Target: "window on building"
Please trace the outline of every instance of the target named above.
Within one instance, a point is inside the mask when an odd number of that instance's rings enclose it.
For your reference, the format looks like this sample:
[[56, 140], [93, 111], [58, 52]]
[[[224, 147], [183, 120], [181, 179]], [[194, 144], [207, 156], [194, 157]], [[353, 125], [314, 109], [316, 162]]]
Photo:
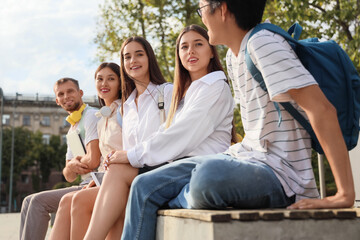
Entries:
[[31, 119], [30, 115], [23, 115], [23, 126], [30, 126], [31, 124]]
[[46, 145], [50, 144], [50, 139], [51, 135], [47, 134], [43, 134], [42, 139], [44, 144], [48, 144]]
[[2, 124], [5, 125], [10, 125], [10, 115], [8, 114], [4, 114], [2, 117]]
[[43, 118], [41, 122], [41, 125], [44, 126], [50, 126], [50, 116], [43, 116]]

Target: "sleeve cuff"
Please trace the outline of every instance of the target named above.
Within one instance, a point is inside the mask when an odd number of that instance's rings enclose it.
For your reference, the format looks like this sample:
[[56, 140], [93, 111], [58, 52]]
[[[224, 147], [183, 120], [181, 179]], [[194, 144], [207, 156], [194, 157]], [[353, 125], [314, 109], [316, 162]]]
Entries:
[[143, 166], [138, 160], [136, 154], [135, 148], [132, 148], [127, 151], [127, 157], [129, 161], [129, 162], [133, 167], [138, 168], [142, 168]]

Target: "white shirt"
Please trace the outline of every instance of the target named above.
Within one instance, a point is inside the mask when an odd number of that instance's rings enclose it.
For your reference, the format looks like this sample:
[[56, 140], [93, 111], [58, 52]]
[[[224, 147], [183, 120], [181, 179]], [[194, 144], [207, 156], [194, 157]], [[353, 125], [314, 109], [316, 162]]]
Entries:
[[[87, 144], [93, 140], [94, 140], [98, 139], [97, 126], [98, 120], [99, 120], [95, 115], [98, 109], [90, 107], [87, 104], [82, 116], [82, 121], [81, 119], [85, 132], [85, 139], [83, 139], [83, 142], [86, 149]], [[74, 157], [70, 149], [69, 145], [67, 145], [67, 147], [66, 160], [70, 161]], [[81, 183], [81, 185], [88, 183], [90, 179], [90, 174], [88, 173], [86, 174], [81, 175], [82, 180], [86, 180]], [[76, 131], [78, 129], [80, 121], [70, 128], [68, 132], [72, 131]]]
[[[243, 40], [237, 57], [229, 50], [227, 56], [227, 64], [229, 75], [233, 82], [235, 100], [241, 104], [241, 116], [245, 134], [243, 141], [231, 147], [228, 152], [239, 159], [250, 161], [260, 161], [271, 167], [281, 183], [288, 197], [296, 195], [296, 199], [307, 198], [315, 198], [319, 197], [311, 164], [311, 146], [310, 137], [300, 124], [280, 105], [282, 118], [281, 126], [278, 126], [279, 115], [274, 106], [273, 101], [281, 102], [288, 101], [306, 117], [305, 113], [299, 107], [291, 98], [287, 91], [291, 89], [296, 89], [316, 84], [315, 80], [312, 76], [303, 66], [291, 47], [282, 37], [266, 30], [258, 32], [248, 41], [251, 31], [247, 33]], [[248, 70], [244, 59], [246, 43], [251, 57], [255, 65], [261, 72], [269, 93], [264, 92]]]
[[[97, 126], [98, 119], [95, 115], [98, 109], [90, 107], [87, 104], [84, 110], [85, 112], [82, 117], [83, 124], [85, 132], [84, 146], [86, 147], [88, 143], [94, 140], [98, 139]], [[73, 158], [73, 154], [72, 154], [70, 149], [68, 145], [67, 147], [66, 160], [70, 160]], [[68, 132], [77, 130], [79, 123], [78, 121], [74, 126], [71, 126]]]
[[152, 166], [180, 158], [186, 156], [192, 156], [212, 154], [224, 151], [230, 146], [234, 104], [229, 85], [225, 82], [226, 78], [225, 74], [221, 71], [215, 71], [197, 80], [192, 82], [186, 93], [183, 107], [176, 114], [170, 127], [155, 134], [147, 141], [139, 143], [134, 147], [128, 150], [127, 155], [132, 166], [140, 168], [145, 165]]
[[[156, 85], [150, 82], [147, 88], [138, 98], [137, 102], [138, 104], [136, 106], [135, 100], [137, 93], [136, 88], [131, 94], [124, 104], [123, 109], [123, 124], [122, 128], [123, 134], [123, 147], [125, 151], [148, 139], [154, 132], [158, 131], [160, 124], [161, 126], [160, 116], [160, 112], [158, 106], [159, 91], [160, 85]], [[165, 82], [164, 93], [164, 105], [166, 116], [170, 107], [172, 94], [173, 85]]]

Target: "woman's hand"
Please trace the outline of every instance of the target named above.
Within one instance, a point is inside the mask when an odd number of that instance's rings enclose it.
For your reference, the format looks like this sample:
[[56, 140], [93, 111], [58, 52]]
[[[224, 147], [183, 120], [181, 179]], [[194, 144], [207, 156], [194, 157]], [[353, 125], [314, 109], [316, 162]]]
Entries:
[[129, 163], [127, 156], [127, 151], [112, 151], [107, 157], [104, 161], [104, 164], [105, 170], [112, 164]]
[[82, 189], [86, 189], [96, 186], [95, 182], [92, 180], [88, 183], [88, 184], [83, 187], [82, 188]]

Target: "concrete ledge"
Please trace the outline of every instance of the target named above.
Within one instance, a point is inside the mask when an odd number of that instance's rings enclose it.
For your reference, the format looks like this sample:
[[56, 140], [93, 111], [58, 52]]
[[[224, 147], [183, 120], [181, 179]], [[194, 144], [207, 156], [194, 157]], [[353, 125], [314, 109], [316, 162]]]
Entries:
[[263, 239], [271, 240], [286, 239], [322, 239], [326, 240], [337, 239], [360, 239], [360, 209], [352, 208], [353, 209], [323, 210], [313, 210], [307, 211], [291, 210], [268, 210], [264, 211], [258, 210], [245, 211], [239, 210], [220, 211], [204, 210], [187, 210], [183, 209], [173, 210], [160, 210], [157, 225], [157, 240], [197, 240], [201, 239], [210, 240]]

